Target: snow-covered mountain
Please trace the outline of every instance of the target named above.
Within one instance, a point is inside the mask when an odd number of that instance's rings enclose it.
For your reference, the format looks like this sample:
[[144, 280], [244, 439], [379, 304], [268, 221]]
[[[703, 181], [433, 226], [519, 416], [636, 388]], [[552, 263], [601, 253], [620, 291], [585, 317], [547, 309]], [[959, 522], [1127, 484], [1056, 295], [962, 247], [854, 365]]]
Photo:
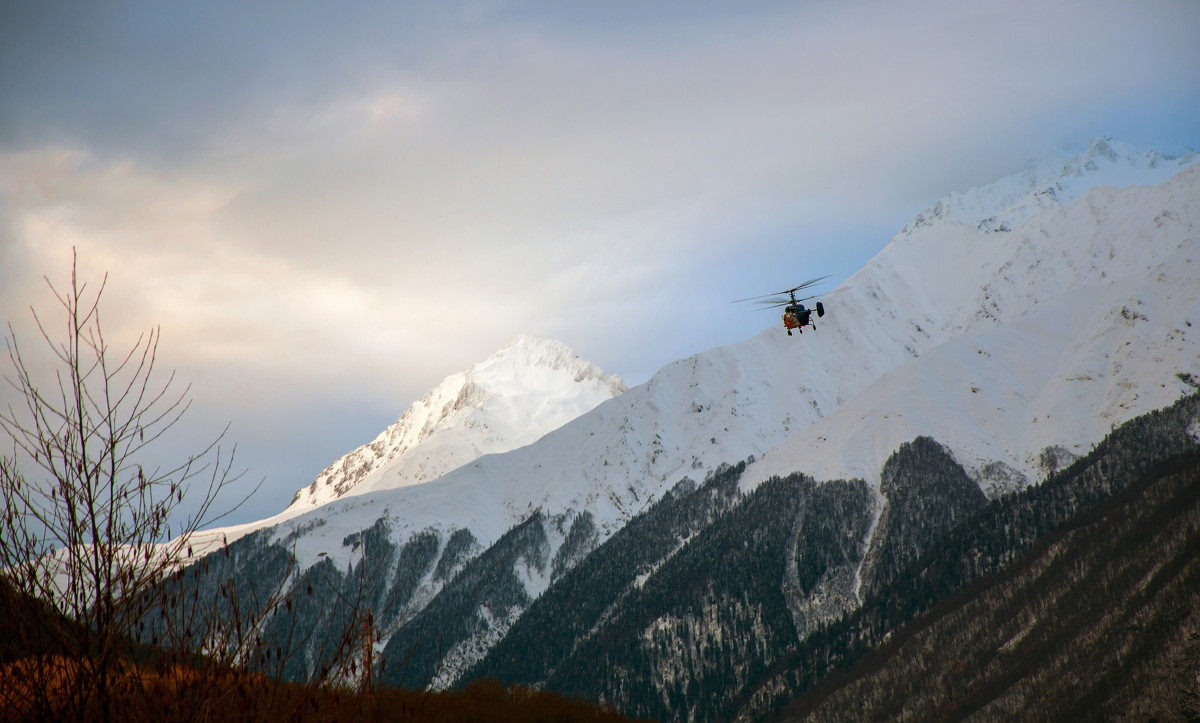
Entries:
[[323, 470], [311, 484], [297, 491], [287, 511], [295, 513], [318, 507], [345, 495], [354, 495], [427, 482], [485, 454], [505, 452], [531, 442], [628, 388], [623, 380], [582, 359], [561, 342], [518, 336], [491, 357], [443, 380], [370, 443], [353, 450]]
[[[318, 563], [347, 571], [366, 555], [357, 542], [370, 529], [383, 536], [396, 559], [421, 544], [429, 564], [380, 582], [391, 589], [381, 644], [416, 645], [403, 627], [427, 609], [452, 617], [456, 637], [440, 640], [425, 683], [449, 684], [488, 654], [538, 597], [575, 564], [686, 479], [703, 480], [717, 468], [754, 457], [738, 484], [748, 494], [773, 477], [802, 471], [819, 481], [859, 479], [880, 499], [881, 468], [891, 455], [920, 434], [944, 444], [975, 484], [991, 496], [1032, 483], [1085, 451], [1113, 426], [1171, 402], [1191, 389], [1200, 370], [1200, 171], [1196, 155], [1167, 157], [1100, 138], [1074, 159], [1043, 158], [993, 185], [948, 196], [902, 229], [864, 268], [823, 298], [828, 313], [814, 332], [791, 338], [774, 326], [738, 344], [715, 348], [669, 364], [646, 383], [610, 398], [530, 444], [479, 457], [421, 485], [408, 485], [386, 470], [436, 436], [418, 434], [467, 384], [439, 394], [417, 413], [313, 483], [313, 503], [325, 503], [265, 530], [294, 554], [300, 571]], [[455, 573], [486, 557], [487, 585], [456, 581]], [[511, 575], [520, 589], [495, 598], [497, 575]], [[843, 585], [836, 605], [850, 605], [857, 593]], [[416, 625], [451, 624], [444, 617], [420, 620]], [[845, 607], [825, 607], [821, 615], [838, 615]]]

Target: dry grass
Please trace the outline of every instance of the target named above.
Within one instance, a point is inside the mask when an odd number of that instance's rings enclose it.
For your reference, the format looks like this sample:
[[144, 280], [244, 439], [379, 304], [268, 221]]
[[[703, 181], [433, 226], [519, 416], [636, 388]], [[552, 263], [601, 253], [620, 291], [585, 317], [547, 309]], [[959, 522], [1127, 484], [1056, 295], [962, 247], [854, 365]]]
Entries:
[[[613, 710], [585, 701], [489, 680], [476, 681], [463, 691], [435, 692], [386, 688], [370, 692], [326, 686], [309, 686], [282, 682], [257, 674], [225, 670], [204, 670], [180, 664], [149, 666], [123, 663], [110, 672], [110, 711], [115, 720], [194, 721], [236, 720], [241, 721], [311, 721], [350, 720], [436, 722], [447, 721], [576, 721], [615, 722], [628, 720]], [[0, 720], [101, 720], [101, 702], [82, 688], [96, 677], [96, 671], [87, 669], [88, 662], [54, 656], [27, 657], [0, 667]]]

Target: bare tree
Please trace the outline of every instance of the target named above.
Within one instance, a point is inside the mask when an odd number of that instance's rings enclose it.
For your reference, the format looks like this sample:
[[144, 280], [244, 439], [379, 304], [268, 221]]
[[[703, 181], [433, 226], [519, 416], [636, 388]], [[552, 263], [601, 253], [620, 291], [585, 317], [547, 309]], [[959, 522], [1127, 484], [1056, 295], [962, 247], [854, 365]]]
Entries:
[[[28, 680], [24, 703], [32, 713], [75, 718], [112, 718], [119, 672], [134, 659], [134, 633], [155, 600], [152, 591], [183, 555], [191, 533], [214, 521], [211, 511], [219, 492], [239, 479], [232, 469], [233, 453], [224, 454], [217, 439], [174, 467], [148, 467], [148, 449], [181, 420], [189, 407], [187, 386], [180, 390], [173, 373], [161, 375], [156, 368], [160, 330], [151, 328], [125, 350], [111, 347], [102, 330], [100, 303], [107, 277], [94, 290], [77, 278], [74, 258], [69, 286], [61, 290], [48, 280], [65, 325], [56, 331], [35, 309], [32, 313], [54, 371], [40, 370], [9, 324], [8, 354], [11, 370], [3, 377], [15, 393], [15, 401], [0, 411], [0, 427], [8, 441], [0, 452], [0, 580], [10, 612], [10, 659], [23, 653], [21, 664]], [[179, 520], [186, 494], [194, 512]]]
[[[355, 582], [296, 573], [294, 550], [244, 537], [237, 551], [272, 563], [273, 575], [248, 580], [225, 543], [197, 562], [193, 540], [212, 551], [212, 533], [196, 534], [222, 517], [212, 511], [219, 494], [240, 479], [220, 445], [224, 433], [176, 465], [151, 464], [152, 446], [180, 422], [189, 407], [188, 388], [156, 370], [160, 329], [149, 329], [126, 348], [113, 349], [102, 330], [101, 306], [107, 275], [94, 290], [79, 280], [73, 258], [69, 286], [59, 289], [47, 278], [63, 327], [54, 327], [32, 309], [47, 357], [27, 354], [10, 323], [7, 344], [9, 367], [3, 378], [15, 395], [0, 417], [0, 577], [0, 714], [36, 719], [102, 719], [146, 717], [201, 720], [231, 712], [275, 718], [313, 707], [328, 683], [342, 689], [356, 677], [369, 692], [375, 667], [371, 618], [363, 612], [370, 577], [360, 563]], [[325, 614], [323, 627], [298, 611], [312, 608], [315, 595], [336, 598], [336, 615]], [[288, 688], [275, 682], [298, 656], [309, 673], [304, 686]]]

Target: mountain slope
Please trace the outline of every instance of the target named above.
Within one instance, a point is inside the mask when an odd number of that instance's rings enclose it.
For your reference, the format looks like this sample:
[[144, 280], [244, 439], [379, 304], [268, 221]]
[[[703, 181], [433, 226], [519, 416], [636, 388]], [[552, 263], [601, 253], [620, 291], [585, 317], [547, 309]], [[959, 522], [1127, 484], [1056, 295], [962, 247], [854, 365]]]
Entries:
[[[1200, 369], [1200, 239], [1183, 237], [1161, 263], [1145, 272], [1097, 279], [1097, 283], [1077, 286], [1052, 300], [1033, 305], [1028, 312], [1004, 326], [961, 335], [886, 374], [850, 402], [823, 418], [818, 425], [765, 455], [747, 473], [748, 484], [801, 468], [820, 479], [859, 477], [877, 481], [884, 457], [902, 443], [924, 433], [949, 444], [971, 475], [992, 495], [1033, 482], [1084, 452], [1115, 424], [1147, 410], [1167, 405], [1190, 387], [1178, 374]], [[1195, 168], [1184, 180], [1200, 180]]]
[[[964, 718], [1090, 720], [1129, 716], [1141, 719], [1193, 719], [1200, 710], [1200, 691], [1195, 684], [1200, 665], [1200, 621], [1195, 613], [1200, 587], [1200, 451], [1195, 435], [1181, 434], [1189, 423], [1196, 425], [1197, 399], [1194, 395], [1169, 409], [1133, 420], [1077, 464], [1043, 485], [993, 505], [919, 560], [908, 576], [816, 640], [803, 641], [790, 665], [759, 689], [758, 704], [743, 711], [742, 719], [760, 719], [772, 706], [762, 704], [769, 689], [808, 691], [786, 705], [782, 720], [960, 719]], [[818, 686], [809, 687], [835, 667], [843, 669]], [[836, 661], [823, 668], [815, 660]]]
[[[885, 537], [882, 520], [867, 551], [863, 542], [873, 514], [870, 488], [861, 481], [815, 483], [803, 474], [769, 480], [737, 499], [714, 496], [742, 471], [736, 466], [702, 486], [676, 490], [607, 541], [539, 598], [470, 674], [542, 686], [563, 693], [607, 700], [628, 714], [673, 720], [729, 720], [740, 712], [755, 720], [836, 670], [860, 659], [872, 666], [871, 649], [894, 638], [892, 632], [929, 611], [945, 610], [939, 601], [969, 585], [984, 584], [1054, 534], [1073, 528], [1095, 506], [1139, 487], [1147, 475], [1199, 450], [1200, 398], [1193, 394], [1168, 408], [1132, 419], [1050, 482], [986, 504], [942, 446], [925, 437], [904, 445], [885, 462], [885, 518], [891, 506], [904, 527]], [[852, 603], [854, 570], [872, 582], [861, 606]], [[971, 629], [988, 633], [1001, 622], [1012, 636], [1018, 622], [985, 617]], [[912, 660], [898, 671], [921, 671], [904, 681], [918, 690], [929, 668]], [[900, 693], [888, 683], [869, 695], [850, 693], [850, 702], [866, 697], [885, 701]], [[985, 649], [964, 661], [991, 670], [996, 657]], [[681, 518], [688, 520], [684, 539], [662, 534]], [[886, 538], [901, 555], [877, 553], [875, 542]], [[864, 719], [862, 708], [839, 705], [848, 719]], [[870, 719], [888, 719], [888, 704], [873, 706]], [[1054, 564], [1070, 571], [1076, 557], [1055, 555]], [[1160, 579], [1179, 588], [1173, 571], [1163, 569]], [[1020, 609], [1022, 600], [1005, 595], [1001, 602]], [[1157, 566], [1152, 555], [1134, 563], [1152, 569]], [[1092, 610], [1105, 605], [1105, 592], [1089, 603]], [[884, 660], [906, 640], [898, 633]], [[961, 651], [949, 646], [937, 656], [954, 657]], [[1139, 586], [1120, 584], [1127, 595]], [[1050, 576], [1056, 583], [1074, 574]]]

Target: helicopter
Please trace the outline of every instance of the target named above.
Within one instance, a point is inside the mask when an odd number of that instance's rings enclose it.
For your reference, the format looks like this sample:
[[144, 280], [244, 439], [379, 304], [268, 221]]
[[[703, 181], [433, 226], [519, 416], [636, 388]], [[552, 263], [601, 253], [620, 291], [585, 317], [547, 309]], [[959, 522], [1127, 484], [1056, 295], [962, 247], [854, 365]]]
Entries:
[[812, 319], [812, 312], [816, 312], [817, 317], [824, 317], [825, 311], [823, 303], [818, 301], [813, 309], [806, 308], [802, 302], [815, 298], [815, 295], [796, 299], [796, 293], [809, 288], [829, 278], [828, 275], [808, 280], [799, 285], [783, 291], [756, 297], [736, 300], [734, 303], [753, 301], [763, 309], [784, 308], [782, 320], [788, 335], [792, 335], [792, 330], [796, 329], [798, 333], [803, 333], [803, 327], [811, 325], [814, 330], [817, 324]]

